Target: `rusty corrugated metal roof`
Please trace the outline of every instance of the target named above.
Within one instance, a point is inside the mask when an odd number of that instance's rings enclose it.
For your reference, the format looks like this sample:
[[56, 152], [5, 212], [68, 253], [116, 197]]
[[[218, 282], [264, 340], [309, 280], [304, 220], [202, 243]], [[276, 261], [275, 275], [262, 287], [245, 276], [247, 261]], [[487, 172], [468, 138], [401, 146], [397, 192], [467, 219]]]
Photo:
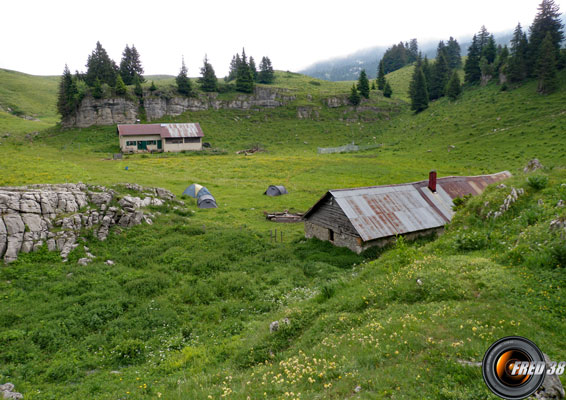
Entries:
[[204, 135], [202, 129], [198, 123], [184, 123], [180, 124], [160, 124], [165, 129], [163, 134], [160, 136], [165, 137], [203, 137]]
[[196, 137], [203, 137], [204, 135], [199, 123], [178, 123], [174, 124], [126, 124], [117, 126], [118, 132], [120, 136], [137, 135], [159, 135], [163, 138]]
[[437, 192], [432, 192], [428, 187], [428, 180], [404, 184], [345, 189], [331, 190], [304, 215], [305, 220], [313, 213], [319, 203], [329, 194], [333, 196], [337, 203], [351, 222], [361, 238], [365, 241], [418, 231], [440, 227], [449, 222], [454, 214], [452, 207], [454, 198], [469, 194], [476, 195], [481, 194], [487, 185], [512, 176], [507, 170], [498, 174], [464, 177], [446, 177], [437, 179]]

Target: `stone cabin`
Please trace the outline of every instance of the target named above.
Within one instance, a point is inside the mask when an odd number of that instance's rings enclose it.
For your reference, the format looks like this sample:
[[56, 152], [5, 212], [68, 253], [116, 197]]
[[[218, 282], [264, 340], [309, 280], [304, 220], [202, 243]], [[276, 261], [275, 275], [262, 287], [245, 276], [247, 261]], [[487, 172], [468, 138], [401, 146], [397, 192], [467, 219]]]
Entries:
[[176, 152], [190, 150], [198, 151], [202, 149], [202, 139], [204, 135], [199, 123], [177, 123], [175, 124], [121, 124], [117, 125], [117, 131], [119, 138], [120, 148], [123, 153], [164, 152]]
[[305, 237], [329, 241], [337, 246], [346, 247], [358, 254], [373, 246], [383, 246], [394, 241], [397, 235], [402, 235], [408, 239], [442, 232], [443, 228], [453, 217], [453, 199], [470, 194], [480, 195], [488, 185], [510, 177], [510, 173], [506, 171], [490, 175], [459, 177], [451, 176], [437, 179], [436, 172], [432, 170], [428, 180], [411, 183], [346, 189], [330, 190], [304, 215], [305, 227]]

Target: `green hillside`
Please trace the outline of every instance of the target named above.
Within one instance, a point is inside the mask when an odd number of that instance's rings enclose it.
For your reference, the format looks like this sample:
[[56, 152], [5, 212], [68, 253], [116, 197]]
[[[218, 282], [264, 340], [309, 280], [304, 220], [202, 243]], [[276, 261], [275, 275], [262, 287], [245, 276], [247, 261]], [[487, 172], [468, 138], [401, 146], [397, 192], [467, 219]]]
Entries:
[[[365, 110], [324, 107], [324, 98], [347, 95], [353, 82], [325, 82], [294, 73], [277, 72], [275, 85], [298, 97], [287, 107], [255, 111], [230, 110], [191, 112], [162, 121], [199, 122], [212, 149], [201, 153], [134, 155], [112, 162], [110, 155], [119, 150], [114, 126], [60, 130], [52, 123], [31, 141], [23, 136], [34, 128], [17, 127], [22, 119], [11, 114], [0, 128], [0, 186], [34, 183], [81, 182], [108, 185], [123, 182], [165, 187], [179, 196], [193, 181], [206, 185], [217, 199], [219, 209], [201, 210], [188, 198], [185, 209], [164, 213], [153, 224], [134, 227], [103, 242], [89, 238], [88, 246], [97, 259], [84, 268], [75, 263], [85, 253], [81, 246], [72, 252], [67, 263], [45, 250], [21, 256], [16, 262], [0, 269], [0, 382], [13, 382], [26, 399], [154, 399], [249, 399], [491, 398], [478, 368], [462, 365], [462, 361], [479, 361], [493, 340], [508, 335], [524, 335], [535, 341], [553, 360], [566, 360], [566, 350], [561, 342], [566, 322], [563, 238], [549, 228], [550, 220], [566, 217], [566, 208], [555, 207], [565, 196], [566, 72], [561, 72], [561, 90], [549, 96], [536, 95], [536, 81], [502, 93], [497, 85], [469, 89], [455, 102], [441, 98], [415, 117], [402, 97], [409, 68], [388, 75], [395, 94], [390, 101], [374, 90]], [[304, 239], [303, 224], [275, 224], [264, 219], [263, 211], [305, 211], [329, 189], [424, 180], [432, 168], [440, 175], [468, 175], [509, 170], [515, 175], [505, 189], [489, 188], [483, 196], [467, 201], [441, 239], [407, 243], [400, 239], [392, 248], [359, 256], [321, 241]], [[26, 112], [55, 117], [47, 96], [32, 107], [33, 93], [11, 89], [12, 103]], [[490, 219], [486, 214], [499, 208], [512, 187], [523, 187], [526, 193], [499, 219]], [[317, 148], [352, 143], [381, 146], [355, 153], [318, 155]], [[547, 167], [529, 180], [521, 171], [528, 160], [537, 157]], [[272, 199], [262, 194], [269, 184], [285, 184], [290, 194]], [[2, 72], [7, 86], [30, 85], [25, 75]], [[297, 106], [315, 107], [320, 113], [312, 119], [297, 119]], [[286, 318], [291, 322], [270, 335], [269, 323]], [[51, 82], [43, 93], [56, 95], [56, 78], [32, 78]], [[234, 154], [256, 144], [266, 151], [249, 155]], [[283, 244], [269, 240], [274, 228], [283, 233]], [[11, 95], [1, 92], [0, 105]], [[2, 138], [5, 131], [22, 133]]]

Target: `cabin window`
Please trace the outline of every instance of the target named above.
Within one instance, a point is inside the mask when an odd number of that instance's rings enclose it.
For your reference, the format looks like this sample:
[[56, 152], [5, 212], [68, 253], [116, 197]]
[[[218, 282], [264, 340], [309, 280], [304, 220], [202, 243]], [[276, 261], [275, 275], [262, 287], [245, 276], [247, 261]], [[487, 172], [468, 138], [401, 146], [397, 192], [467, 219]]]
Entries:
[[137, 142], [135, 141], [127, 141], [126, 144], [128, 146], [136, 146], [137, 144]]
[[183, 143], [183, 138], [167, 138], [165, 139], [166, 143], [171, 144], [179, 144]]
[[200, 138], [198, 137], [185, 137], [184, 139], [184, 143], [198, 143], [200, 142]]
[[334, 231], [331, 229], [328, 230], [329, 237], [329, 241], [334, 241]]

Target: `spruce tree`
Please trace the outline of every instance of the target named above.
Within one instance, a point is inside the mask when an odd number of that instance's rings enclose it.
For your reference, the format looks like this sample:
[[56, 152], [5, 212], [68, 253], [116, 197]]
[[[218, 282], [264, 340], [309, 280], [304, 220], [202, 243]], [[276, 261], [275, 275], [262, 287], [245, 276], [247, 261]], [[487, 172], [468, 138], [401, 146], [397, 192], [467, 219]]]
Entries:
[[102, 83], [105, 83], [111, 86], [115, 86], [115, 80], [118, 68], [113, 60], [111, 60], [106, 51], [98, 41], [95, 50], [89, 55], [86, 66], [87, 70], [85, 77], [86, 84], [92, 87], [97, 79]]
[[482, 48], [481, 57], [485, 57], [488, 64], [492, 64], [495, 60], [497, 50], [495, 40], [493, 35], [490, 35], [487, 40], [487, 41], [486, 45]]
[[508, 63], [508, 77], [511, 82], [521, 82], [527, 77], [527, 60], [528, 44], [526, 35], [523, 31], [520, 22], [515, 29], [510, 44], [510, 55]]
[[436, 61], [432, 68], [432, 78], [430, 82], [429, 91], [429, 99], [434, 100], [444, 96], [445, 89], [449, 79], [450, 79], [450, 70], [448, 66], [444, 52], [440, 47], [437, 56]]
[[201, 69], [201, 74], [202, 76], [198, 79], [201, 85], [201, 89], [205, 92], [214, 92], [218, 91], [218, 87], [217, 78], [214, 70], [212, 66], [208, 61], [207, 54], [203, 61], [203, 66]]
[[351, 93], [348, 99], [351, 104], [355, 106], [359, 105], [361, 100], [360, 94], [359, 94], [355, 84], [353, 84], [351, 91]]
[[534, 72], [535, 68], [538, 69], [537, 65], [537, 61], [539, 57], [539, 52], [542, 51], [542, 43], [545, 39], [547, 34], [550, 34], [550, 38], [555, 55], [555, 60], [558, 60], [560, 56], [560, 44], [564, 38], [564, 34], [559, 7], [553, 0], [542, 0], [538, 8], [538, 12], [530, 28], [528, 56], [528, 68], [529, 72]]
[[155, 92], [157, 89], [156, 85], [155, 84], [153, 80], [151, 83], [151, 85], [149, 89], [151, 92]]
[[417, 64], [415, 68], [409, 89], [409, 93], [411, 100], [411, 108], [416, 114], [428, 108], [429, 97], [424, 74], [423, 74], [421, 65]]
[[[432, 79], [432, 68], [430, 64], [427, 56], [425, 54], [424, 60], [423, 58], [421, 66], [422, 70], [423, 74], [424, 74], [427, 87], [428, 88], [430, 87]], [[419, 58], [419, 63], [421, 62]]]
[[241, 92], [248, 93], [253, 92], [254, 86], [253, 76], [248, 64], [245, 53], [244, 48], [241, 59], [238, 69], [236, 79], [236, 90]]
[[457, 40], [452, 37], [450, 37], [447, 43], [446, 48], [447, 59], [448, 65], [450, 69], [457, 69], [462, 66], [461, 53], [460, 46]]
[[367, 99], [369, 99], [370, 90], [369, 86], [369, 82], [365, 69], [362, 69], [359, 76], [357, 88], [361, 96]]
[[383, 95], [388, 98], [390, 98], [391, 97], [393, 92], [391, 87], [388, 81], [387, 83], [387, 80], [383, 91]]
[[180, 71], [176, 79], [177, 89], [180, 94], [187, 96], [192, 96], [192, 86], [190, 80], [187, 75], [188, 72], [183, 57], [182, 62], [182, 66]]
[[478, 39], [477, 35], [474, 35], [470, 46], [468, 49], [468, 56], [464, 67], [465, 75], [465, 82], [469, 84], [473, 84], [479, 82], [481, 77], [480, 62], [481, 52], [481, 48]]
[[372, 81], [371, 86], [371, 90], [376, 90], [376, 86], [374, 81]]
[[484, 24], [481, 28], [477, 35], [477, 42], [481, 53], [483, 50], [487, 45], [489, 40], [490, 34], [487, 30]]
[[495, 72], [501, 74], [507, 74], [509, 55], [509, 50], [507, 46], [508, 45], [502, 46], [504, 47], [499, 46], [498, 51], [498, 53], [494, 64], [495, 70]]
[[250, 55], [249, 62], [249, 67], [252, 74], [253, 80], [255, 82], [259, 81], [258, 80], [258, 72], [255, 64], [255, 60]]
[[126, 85], [130, 85], [134, 83], [134, 77], [137, 76], [142, 83], [144, 81], [143, 74], [144, 71], [141, 63], [140, 56], [137, 50], [134, 45], [130, 48], [127, 44], [122, 54], [122, 59], [120, 65], [119, 72], [123, 80]]
[[64, 118], [72, 114], [76, 108], [78, 96], [78, 91], [76, 83], [76, 79], [72, 76], [69, 69], [66, 64], [62, 75], [59, 87], [57, 103], [57, 110], [60, 115]]
[[127, 88], [120, 74], [118, 74], [116, 79], [115, 92], [118, 95], [122, 95], [126, 94]]
[[408, 53], [407, 61], [408, 63], [412, 63], [416, 61], [418, 56], [419, 51], [418, 48], [418, 43], [416, 38], [410, 40], [407, 55]]
[[553, 92], [557, 89], [558, 85], [556, 62], [556, 54], [552, 34], [548, 32], [541, 45], [540, 51], [538, 52], [539, 56], [536, 66], [536, 76], [538, 80], [538, 92], [542, 94], [548, 94]]
[[225, 80], [228, 81], [234, 80], [236, 77], [238, 68], [240, 61], [239, 54], [236, 54], [232, 59], [230, 63], [228, 76], [227, 76]]
[[377, 81], [377, 88], [380, 90], [384, 90], [385, 85], [386, 81], [385, 75], [383, 57], [380, 61], [378, 70]]
[[269, 84], [273, 82], [274, 80], [274, 72], [270, 59], [267, 57], [262, 57], [262, 59], [260, 63], [260, 70], [258, 74], [258, 80], [260, 83]]
[[459, 75], [458, 75], [457, 71], [453, 71], [452, 75], [447, 85], [446, 90], [446, 96], [453, 100], [455, 100], [458, 98], [462, 91]]

